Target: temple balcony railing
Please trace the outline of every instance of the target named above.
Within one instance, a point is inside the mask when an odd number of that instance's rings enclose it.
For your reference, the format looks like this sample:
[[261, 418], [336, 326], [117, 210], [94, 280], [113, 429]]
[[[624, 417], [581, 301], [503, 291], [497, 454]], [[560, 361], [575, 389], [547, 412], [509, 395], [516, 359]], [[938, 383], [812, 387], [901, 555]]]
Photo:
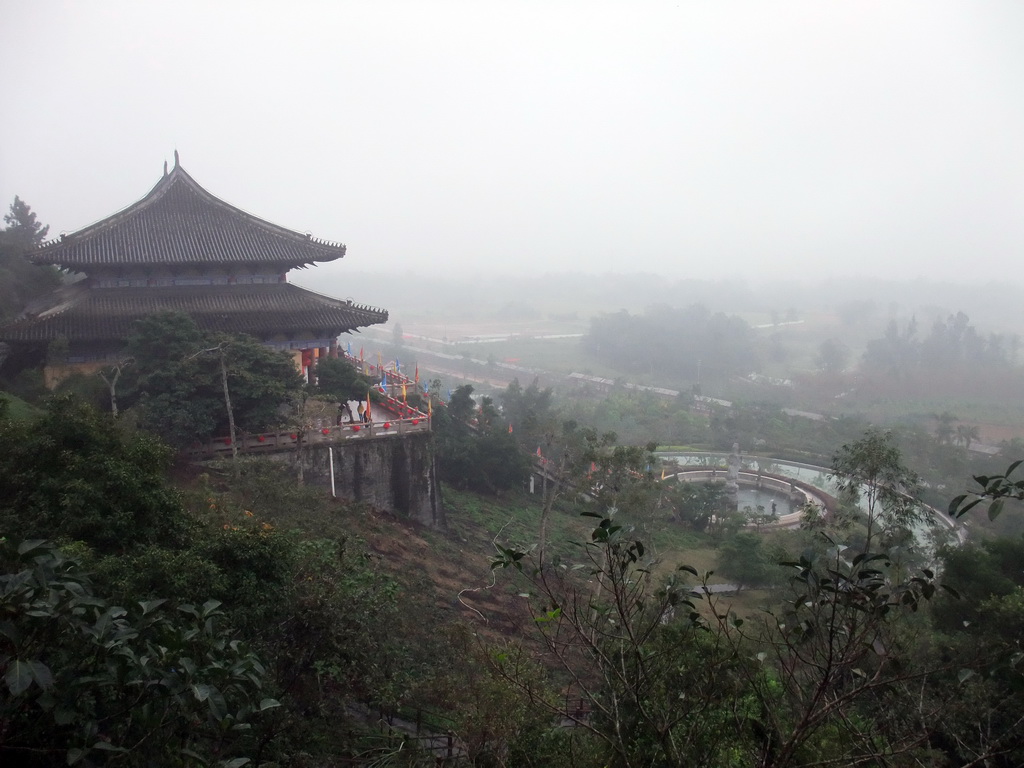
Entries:
[[[398, 417], [372, 422], [358, 422], [301, 430], [287, 430], [257, 434], [246, 434], [238, 438], [236, 448], [240, 455], [255, 455], [297, 450], [301, 447], [337, 445], [351, 441], [362, 441], [393, 438], [432, 431], [430, 421], [426, 415], [416, 413], [407, 417]], [[218, 437], [206, 443], [190, 447], [185, 452], [190, 458], [201, 459], [232, 455], [232, 443], [230, 437]]]

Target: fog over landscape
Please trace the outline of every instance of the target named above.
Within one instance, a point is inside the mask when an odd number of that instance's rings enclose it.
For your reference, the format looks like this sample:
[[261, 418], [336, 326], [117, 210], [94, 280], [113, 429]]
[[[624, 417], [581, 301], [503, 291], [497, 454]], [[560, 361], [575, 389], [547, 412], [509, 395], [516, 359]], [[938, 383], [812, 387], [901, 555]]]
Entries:
[[1024, 4], [1021, 0], [641, 0], [292, 0], [0, 0], [5, 115], [0, 128], [0, 766], [151, 768], [637, 768], [1024, 767]]
[[[13, 2], [0, 2], [0, 57], [5, 69], [6, 119], [0, 125], [0, 199], [25, 199], [55, 235], [74, 231], [144, 196], [178, 149], [183, 167], [212, 193], [272, 222], [349, 245], [348, 258], [299, 279], [346, 296], [346, 273], [377, 273], [368, 286], [420, 273], [435, 280], [472, 274], [644, 273], [703, 279], [756, 279], [775, 283], [846, 278], [966, 284], [1017, 283], [1024, 227], [1024, 6], [1014, 2], [702, 3], [385, 3]], [[398, 310], [385, 290], [360, 290], [353, 296]]]

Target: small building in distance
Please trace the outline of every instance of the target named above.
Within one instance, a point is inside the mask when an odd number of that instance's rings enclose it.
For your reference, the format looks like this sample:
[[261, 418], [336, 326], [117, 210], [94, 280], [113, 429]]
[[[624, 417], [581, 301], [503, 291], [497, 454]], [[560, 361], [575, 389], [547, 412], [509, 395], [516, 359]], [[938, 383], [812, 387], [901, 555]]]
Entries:
[[84, 276], [29, 307], [20, 318], [0, 328], [0, 340], [19, 352], [43, 356], [52, 341], [67, 340], [67, 359], [50, 362], [44, 370], [47, 386], [51, 387], [73, 372], [92, 373], [117, 359], [137, 319], [169, 310], [186, 313], [204, 330], [248, 334], [270, 346], [290, 352], [303, 373], [322, 355], [337, 355], [337, 336], [365, 326], [387, 322], [387, 311], [321, 295], [288, 283], [288, 271], [342, 258], [347, 248], [272, 224], [237, 208], [208, 193], [181, 166], [175, 151], [175, 164], [145, 197], [121, 211], [87, 227], [43, 244], [28, 256], [36, 264], [53, 266]]

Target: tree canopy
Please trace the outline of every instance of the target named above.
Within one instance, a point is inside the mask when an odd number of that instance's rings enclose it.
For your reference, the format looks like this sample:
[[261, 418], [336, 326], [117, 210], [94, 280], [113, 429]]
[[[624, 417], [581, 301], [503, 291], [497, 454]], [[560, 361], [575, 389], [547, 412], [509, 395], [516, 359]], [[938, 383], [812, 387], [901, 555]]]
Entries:
[[41, 224], [36, 215], [24, 201], [16, 196], [9, 211], [3, 218], [7, 226], [0, 231], [0, 323], [8, 320], [20, 313], [28, 302], [48, 292], [60, 283], [60, 274], [53, 268], [33, 265], [24, 258], [25, 254], [44, 240], [49, 228]]
[[101, 552], [121, 551], [127, 542], [182, 544], [186, 529], [177, 495], [165, 485], [163, 477], [170, 464], [171, 455], [165, 446], [147, 432], [124, 433], [102, 414], [70, 397], [55, 398], [46, 410], [35, 418], [17, 421], [0, 418], [0, 442], [6, 447], [0, 453], [0, 515], [5, 531], [29, 538], [48, 538], [83, 541]]
[[235, 423], [242, 431], [257, 432], [278, 426], [286, 420], [282, 410], [301, 386], [301, 379], [290, 358], [284, 353], [270, 349], [253, 338], [242, 335], [232, 336], [201, 331], [186, 314], [167, 313], [142, 319], [128, 342], [126, 354], [132, 361], [123, 378], [124, 401], [137, 409], [140, 425], [152, 431], [174, 446], [180, 448], [216, 435], [228, 435], [228, 419], [221, 367], [224, 363]]
[[460, 488], [470, 488], [484, 493], [495, 494], [522, 485], [528, 476], [531, 459], [518, 445], [512, 434], [498, 423], [498, 413], [490, 398], [484, 397], [478, 407], [472, 397], [472, 385], [465, 385], [456, 389], [446, 407], [435, 409], [433, 422], [438, 449], [438, 472], [442, 480]]

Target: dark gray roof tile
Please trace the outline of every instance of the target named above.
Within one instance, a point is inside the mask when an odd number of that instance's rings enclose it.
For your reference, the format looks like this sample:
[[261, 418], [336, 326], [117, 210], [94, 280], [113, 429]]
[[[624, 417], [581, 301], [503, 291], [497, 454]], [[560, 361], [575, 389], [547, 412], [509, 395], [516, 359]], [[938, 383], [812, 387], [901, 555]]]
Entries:
[[56, 303], [47, 309], [0, 328], [0, 342], [47, 342], [59, 337], [74, 341], [113, 341], [127, 339], [135, 320], [164, 311], [177, 311], [189, 314], [202, 329], [234, 333], [246, 333], [259, 337], [309, 330], [323, 331], [325, 335], [335, 335], [364, 326], [387, 322], [387, 311], [327, 297], [287, 283], [262, 285], [216, 286], [181, 286], [162, 288], [141, 288], [79, 289], [54, 295]]
[[90, 268], [119, 266], [241, 264], [280, 265], [290, 267], [335, 260], [344, 256], [346, 246], [316, 239], [263, 220], [216, 198], [204, 189], [177, 164], [142, 200], [111, 216], [74, 233], [43, 245], [29, 256], [35, 263], [57, 265], [76, 271], [88, 272]]

